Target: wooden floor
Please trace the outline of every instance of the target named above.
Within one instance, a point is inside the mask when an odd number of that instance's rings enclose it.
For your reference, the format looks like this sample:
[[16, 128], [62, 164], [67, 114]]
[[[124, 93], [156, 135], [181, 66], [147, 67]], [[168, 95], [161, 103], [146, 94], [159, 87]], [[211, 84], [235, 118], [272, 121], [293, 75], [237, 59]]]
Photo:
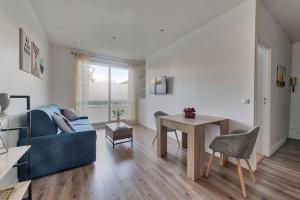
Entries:
[[[132, 150], [130, 143], [118, 145], [113, 149], [111, 144], [105, 140], [103, 130], [98, 130], [97, 153], [97, 160], [94, 164], [66, 171], [42, 178], [33, 181], [33, 199], [53, 200], [84, 199], [101, 199], [105, 200], [114, 199], [126, 199], [130, 200], [139, 199], [153, 199], [157, 200], [162, 199], [178, 200], [185, 199], [210, 199], [214, 200], [239, 199], [243, 199], [240, 190], [239, 180], [235, 165], [229, 163], [221, 170], [218, 164], [218, 160], [216, 158], [208, 178], [202, 178], [196, 182], [189, 180], [186, 176], [186, 153], [185, 149], [178, 148], [177, 142], [172, 139], [168, 139], [168, 154], [166, 159], [160, 159], [156, 157], [156, 145], [151, 145], [155, 132], [137, 125], [134, 129], [134, 145]], [[260, 164], [256, 173], [257, 179], [257, 183], [253, 185], [250, 175], [247, 170], [243, 170], [249, 199], [268, 199], [272, 200], [289, 199], [300, 199], [300, 141], [289, 140], [283, 147], [270, 158], [265, 158]], [[209, 154], [205, 156], [207, 162]]]

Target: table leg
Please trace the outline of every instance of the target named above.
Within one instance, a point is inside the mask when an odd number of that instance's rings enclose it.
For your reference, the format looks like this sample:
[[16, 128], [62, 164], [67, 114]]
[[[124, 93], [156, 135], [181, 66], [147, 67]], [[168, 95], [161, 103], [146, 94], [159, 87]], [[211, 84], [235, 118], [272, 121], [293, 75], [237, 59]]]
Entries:
[[187, 133], [183, 132], [182, 133], [182, 146], [183, 148], [187, 148]]
[[[229, 134], [229, 120], [224, 120], [220, 122], [220, 135], [225, 135]], [[223, 154], [222, 159], [220, 158], [222, 163], [221, 164], [220, 162], [221, 166], [225, 166], [224, 165], [228, 160], [228, 156], [224, 155]]]
[[194, 127], [194, 128], [189, 134], [187, 138], [188, 143], [187, 152], [187, 176], [193, 180], [195, 181], [203, 176], [205, 167], [204, 165], [205, 147], [205, 129], [204, 124], [200, 126]]
[[161, 125], [160, 121], [159, 119], [157, 134], [157, 155], [158, 157], [162, 157], [163, 155], [167, 153], [167, 127]]

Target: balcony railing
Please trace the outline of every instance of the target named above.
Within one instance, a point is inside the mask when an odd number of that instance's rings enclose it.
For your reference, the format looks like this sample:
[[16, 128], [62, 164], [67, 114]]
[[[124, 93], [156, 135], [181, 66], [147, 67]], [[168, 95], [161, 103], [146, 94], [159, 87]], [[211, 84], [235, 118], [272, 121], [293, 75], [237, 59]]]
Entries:
[[89, 101], [88, 103], [87, 114], [91, 123], [103, 123], [108, 122], [113, 120], [113, 119], [109, 119], [109, 113], [110, 111], [111, 115], [110, 113], [111, 118], [113, 117], [112, 110], [113, 109], [117, 108], [121, 108], [125, 110], [126, 111], [122, 114], [121, 119], [126, 119], [128, 118], [129, 106], [128, 102], [123, 100], [115, 100], [111, 101], [111, 110], [109, 111], [109, 107], [109, 101]]

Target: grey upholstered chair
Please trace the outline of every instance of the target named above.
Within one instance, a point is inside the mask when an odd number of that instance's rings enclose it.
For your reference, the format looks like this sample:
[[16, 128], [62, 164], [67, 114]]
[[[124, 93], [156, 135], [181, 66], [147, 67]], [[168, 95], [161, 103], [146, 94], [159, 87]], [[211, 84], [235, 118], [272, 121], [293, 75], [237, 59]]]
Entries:
[[[168, 114], [161, 111], [158, 111], [154, 113], [156, 127], [158, 128], [158, 117], [163, 116], [167, 116]], [[179, 146], [180, 148], [180, 144], [176, 130], [168, 128], [167, 127], [167, 132], [174, 132]], [[157, 133], [152, 143], [153, 144], [157, 138]]]
[[254, 183], [256, 181], [252, 166], [249, 160], [250, 157], [254, 148], [259, 130], [259, 127], [256, 127], [249, 131], [241, 130], [235, 130], [230, 133], [232, 134], [221, 136], [217, 136], [212, 142], [209, 147], [213, 151], [209, 160], [206, 173], [206, 176], [208, 176], [209, 172], [215, 153], [218, 152], [221, 154], [221, 164], [223, 161], [224, 155], [227, 156], [236, 158], [236, 162], [239, 175], [242, 192], [244, 197], [247, 198], [243, 175], [242, 170], [240, 163], [240, 159], [244, 159], [247, 164], [252, 178]]

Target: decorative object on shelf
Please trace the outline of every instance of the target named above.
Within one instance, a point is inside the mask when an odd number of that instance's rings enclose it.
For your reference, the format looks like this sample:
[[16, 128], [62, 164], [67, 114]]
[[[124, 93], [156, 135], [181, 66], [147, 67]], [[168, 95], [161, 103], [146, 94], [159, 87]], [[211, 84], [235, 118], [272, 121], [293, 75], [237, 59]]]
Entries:
[[3, 113], [8, 107], [10, 103], [10, 98], [9, 94], [5, 93], [0, 93], [0, 113]]
[[282, 66], [283, 65], [278, 65], [277, 68], [277, 72], [276, 81], [277, 87], [285, 87], [286, 71], [286, 67]]
[[115, 122], [120, 122], [120, 116], [126, 111], [124, 109], [120, 108], [115, 108], [117, 109], [113, 109], [112, 112], [113, 114], [113, 118], [117, 121]]
[[11, 188], [5, 188], [7, 189], [0, 190], [0, 199], [3, 200], [9, 200], [13, 193], [15, 189], [14, 187], [9, 187]]
[[0, 134], [0, 155], [3, 154], [7, 153], [8, 151], [8, 149], [4, 142], [4, 141], [1, 136]]
[[190, 118], [194, 119], [196, 116], [195, 112], [197, 111], [192, 107], [193, 108], [185, 108], [184, 111], [184, 117], [186, 118]]
[[293, 92], [295, 92], [295, 87], [297, 84], [297, 77], [291, 77], [290, 79], [290, 83], [292, 91]]

